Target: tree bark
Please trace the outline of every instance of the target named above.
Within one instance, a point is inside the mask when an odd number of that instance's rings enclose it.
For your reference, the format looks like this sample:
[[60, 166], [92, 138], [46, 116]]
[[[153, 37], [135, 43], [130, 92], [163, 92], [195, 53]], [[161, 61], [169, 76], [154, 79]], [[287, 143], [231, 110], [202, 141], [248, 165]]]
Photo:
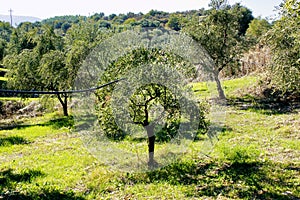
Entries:
[[225, 100], [226, 98], [225, 94], [220, 81], [219, 78], [219, 72], [215, 72], [214, 74], [214, 78], [217, 85], [217, 89], [219, 97], [221, 100]]
[[150, 125], [146, 126], [146, 129], [148, 137], [148, 150], [149, 158], [148, 165], [149, 167], [153, 167], [155, 165], [154, 156], [155, 140], [154, 127], [153, 125]]
[[58, 93], [57, 96], [62, 106], [63, 110], [64, 116], [68, 116], [68, 104], [67, 100], [68, 96], [67, 95], [63, 95], [64, 100], [63, 98], [62, 100], [62, 98]]

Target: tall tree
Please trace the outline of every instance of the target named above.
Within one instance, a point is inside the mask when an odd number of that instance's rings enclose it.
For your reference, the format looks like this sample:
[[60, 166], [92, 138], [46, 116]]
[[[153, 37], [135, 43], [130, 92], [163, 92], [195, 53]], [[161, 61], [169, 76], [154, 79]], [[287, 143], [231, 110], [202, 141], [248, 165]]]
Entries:
[[[236, 63], [243, 51], [243, 34], [241, 34], [241, 25], [240, 23], [244, 17], [243, 13], [248, 15], [248, 12], [244, 11], [243, 7], [239, 6], [240, 5], [228, 6], [227, 1], [219, 0], [213, 0], [210, 5], [214, 8], [208, 11], [206, 15], [200, 17], [196, 16], [185, 25], [184, 31], [188, 33], [204, 47], [214, 61], [214, 66], [212, 70], [214, 75], [214, 78], [217, 84], [217, 88], [220, 99], [225, 99], [225, 95], [220, 82], [219, 77], [219, 73], [224, 69], [232, 64]], [[251, 21], [245, 21], [243, 24]]]
[[285, 93], [295, 93], [300, 94], [300, 36], [299, 32], [300, 22], [300, 2], [296, 0], [286, 0], [284, 4], [281, 7], [281, 18], [277, 21], [275, 23], [272, 29], [268, 33], [266, 37], [267, 43], [271, 48], [271, 53], [273, 54], [272, 59], [270, 66], [270, 71], [272, 78], [272, 82], [277, 88]]

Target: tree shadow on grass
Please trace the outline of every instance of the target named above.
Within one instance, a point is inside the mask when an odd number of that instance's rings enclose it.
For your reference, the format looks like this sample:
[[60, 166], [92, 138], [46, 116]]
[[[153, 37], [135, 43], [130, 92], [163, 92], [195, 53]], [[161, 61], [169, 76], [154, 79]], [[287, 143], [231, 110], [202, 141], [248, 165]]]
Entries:
[[41, 171], [37, 170], [27, 170], [20, 173], [17, 173], [15, 172], [11, 169], [8, 169], [0, 171], [0, 200], [1, 198], [1, 197], [5, 199], [5, 195], [6, 197], [10, 192], [11, 191], [15, 190], [16, 187], [18, 183], [22, 182], [26, 182], [29, 183], [35, 178], [39, 176], [43, 176], [43, 174]]
[[[74, 192], [70, 191], [63, 191], [56, 189], [49, 189], [45, 188], [47, 189], [41, 189], [41, 190], [34, 193], [35, 192], [31, 192], [28, 194], [23, 194], [16, 192], [9, 194], [4, 194], [2, 198], [2, 199], [7, 200], [84, 200], [85, 198], [75, 195]], [[1, 194], [0, 197], [1, 199]]]
[[227, 105], [236, 107], [237, 108], [241, 110], [248, 110], [256, 112], [267, 115], [282, 114], [294, 113], [295, 109], [299, 109], [300, 107], [300, 102], [295, 100], [290, 100], [292, 101], [278, 99], [270, 98], [259, 98], [249, 95], [245, 95], [241, 97], [229, 97], [227, 103]]
[[68, 127], [72, 128], [74, 125], [74, 118], [73, 116], [69, 116], [67, 117], [63, 117], [52, 119], [47, 122], [43, 123], [31, 124], [22, 124], [25, 122], [16, 123], [8, 125], [0, 125], [0, 130], [12, 130], [16, 129], [19, 130], [31, 127], [38, 126], [42, 126], [42, 127], [46, 126], [50, 126], [54, 129], [59, 129], [63, 127]]
[[74, 125], [74, 118], [73, 116], [69, 116], [67, 117], [63, 117], [49, 120], [49, 121], [41, 125], [46, 126], [51, 126], [55, 129], [59, 129], [63, 127], [67, 127], [72, 128]]
[[47, 187], [37, 189], [34, 192], [30, 191], [22, 192], [16, 191], [17, 184], [21, 182], [30, 183], [37, 177], [45, 176], [42, 172], [38, 170], [27, 170], [21, 173], [16, 173], [11, 169], [8, 169], [0, 171], [0, 199], [15, 200], [27, 200], [42, 199], [61, 200], [59, 199], [67, 200], [71, 200], [76, 199], [80, 200], [85, 198], [76, 196], [73, 191], [61, 191], [55, 188]]
[[3, 146], [19, 145], [22, 144], [30, 144], [31, 142], [27, 140], [22, 137], [16, 136], [11, 136], [9, 137], [0, 137], [0, 147]]
[[186, 193], [186, 196], [195, 198], [204, 196], [216, 198], [220, 195], [231, 198], [258, 199], [298, 199], [300, 198], [299, 194], [288, 193], [294, 188], [296, 192], [295, 186], [289, 180], [293, 177], [288, 177], [278, 172], [277, 177], [273, 177], [269, 175], [272, 171], [273, 164], [270, 164], [258, 162], [234, 162], [230, 164], [224, 164], [212, 162], [207, 163], [193, 162], [177, 162], [179, 163], [174, 163], [158, 170], [135, 174], [128, 174], [124, 181], [125, 184], [150, 183], [165, 182], [172, 185], [187, 185], [194, 186], [195, 189]]
[[37, 170], [27, 170], [21, 173], [16, 173], [11, 169], [8, 169], [0, 171], [0, 195], [5, 189], [8, 190], [14, 189], [15, 185], [20, 182], [26, 182], [30, 183], [33, 179], [39, 176], [43, 176], [43, 174], [41, 171]]

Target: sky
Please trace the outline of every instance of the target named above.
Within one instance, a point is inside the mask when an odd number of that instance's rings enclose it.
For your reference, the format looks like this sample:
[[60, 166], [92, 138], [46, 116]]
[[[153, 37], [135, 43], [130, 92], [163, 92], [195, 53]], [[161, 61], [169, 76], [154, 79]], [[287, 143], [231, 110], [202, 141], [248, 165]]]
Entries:
[[[81, 15], [88, 16], [96, 13], [103, 12], [107, 15], [114, 13], [116, 14], [132, 12], [136, 13], [141, 12], [145, 14], [152, 9], [162, 11], [170, 12], [192, 10], [196, 10], [202, 8], [208, 8], [209, 0], [45, 0], [0, 0], [0, 14], [4, 15], [8, 15], [11, 8], [13, 10], [12, 14], [22, 16], [31, 16], [43, 19], [56, 16], [69, 15]], [[274, 16], [275, 12], [274, 13], [275, 6], [277, 6], [284, 0], [229, 0], [230, 4], [238, 2], [252, 10], [254, 17], [262, 16], [264, 18]]]

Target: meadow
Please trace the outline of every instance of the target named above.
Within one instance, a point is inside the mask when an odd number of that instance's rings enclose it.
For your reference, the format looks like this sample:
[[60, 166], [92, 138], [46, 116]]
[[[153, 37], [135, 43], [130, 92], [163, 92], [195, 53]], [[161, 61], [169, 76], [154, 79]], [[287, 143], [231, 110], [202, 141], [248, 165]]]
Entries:
[[[237, 79], [229, 80], [223, 82], [224, 87], [228, 100], [227, 104], [221, 106], [225, 113], [225, 120], [219, 130], [218, 139], [205, 154], [201, 153], [205, 141], [200, 139], [194, 141], [190, 146], [190, 151], [180, 160], [154, 171], [138, 172], [124, 172], [114, 169], [92, 156], [85, 147], [80, 137], [74, 130], [74, 117], [63, 117], [62, 113], [56, 112], [47, 113], [43, 116], [31, 118], [3, 120], [0, 121], [0, 199], [147, 199], [300, 199], [300, 108], [294, 105], [274, 105], [274, 103], [262, 102], [251, 96], [243, 94], [243, 90], [256, 84], [257, 78], [250, 76]], [[196, 95], [201, 99], [209, 98], [209, 91], [206, 85], [202, 83], [191, 84]]]

